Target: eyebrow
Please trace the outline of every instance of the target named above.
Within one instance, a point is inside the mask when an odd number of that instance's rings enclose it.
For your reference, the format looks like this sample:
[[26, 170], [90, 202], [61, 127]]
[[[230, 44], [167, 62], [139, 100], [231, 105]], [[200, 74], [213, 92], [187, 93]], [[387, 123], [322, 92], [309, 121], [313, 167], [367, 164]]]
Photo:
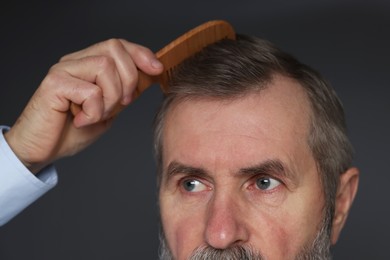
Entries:
[[287, 168], [283, 162], [277, 159], [271, 159], [260, 163], [260, 164], [256, 165], [246, 168], [241, 169], [239, 172], [240, 175], [266, 175], [278, 177], [282, 179], [287, 179], [293, 182], [294, 183], [296, 183], [297, 179], [297, 178], [296, 174], [295, 174]]
[[196, 175], [201, 176], [208, 175], [207, 171], [204, 169], [185, 165], [176, 161], [172, 161], [169, 165], [166, 172], [167, 178], [168, 179], [175, 175], [181, 173], [179, 174], [192, 175]]

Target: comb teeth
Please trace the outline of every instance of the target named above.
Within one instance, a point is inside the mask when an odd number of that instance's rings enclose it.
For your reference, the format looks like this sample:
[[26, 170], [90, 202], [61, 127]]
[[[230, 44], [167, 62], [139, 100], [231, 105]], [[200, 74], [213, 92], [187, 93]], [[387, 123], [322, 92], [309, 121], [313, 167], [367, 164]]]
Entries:
[[167, 70], [167, 74], [168, 82], [172, 79], [172, 75], [174, 70], [176, 67], [175, 65], [174, 67], [172, 67]]
[[[163, 75], [160, 75], [160, 79], [159, 81], [163, 92], [166, 93], [167, 93], [169, 84], [171, 81], [174, 73], [177, 68], [181, 63], [178, 64], [166, 69], [163, 73]], [[195, 52], [194, 52], [192, 56], [201, 51], [204, 48], [212, 44], [209, 44], [202, 47], [198, 47], [199, 51]], [[231, 39], [227, 34], [226, 36], [220, 39], [221, 40], [227, 39]], [[188, 56], [186, 59], [190, 58], [191, 56]], [[214, 43], [218, 41], [213, 42]], [[181, 61], [184, 62], [184, 61], [185, 60]]]
[[[219, 20], [207, 22], [189, 31], [170, 43], [162, 49], [156, 53], [157, 58], [161, 61], [164, 66], [164, 72], [157, 79], [161, 86], [162, 92], [167, 93], [168, 89], [168, 82], [172, 79], [174, 71], [180, 63], [197, 53], [207, 46], [223, 39], [235, 39], [235, 32], [231, 25], [225, 21]], [[140, 93], [149, 86], [140, 86], [139, 94]]]
[[174, 73], [177, 67], [178, 66], [173, 66], [166, 71], [166, 76], [164, 82], [161, 82], [161, 86], [164, 92], [166, 92], [170, 81], [171, 81]]

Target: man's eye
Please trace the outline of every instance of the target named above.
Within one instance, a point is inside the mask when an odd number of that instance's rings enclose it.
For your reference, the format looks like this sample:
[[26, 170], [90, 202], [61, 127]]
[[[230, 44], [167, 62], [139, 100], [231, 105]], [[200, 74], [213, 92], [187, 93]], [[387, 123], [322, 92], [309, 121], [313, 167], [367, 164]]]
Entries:
[[275, 188], [281, 184], [281, 182], [275, 179], [268, 177], [262, 177], [256, 180], [256, 187], [261, 190], [271, 190]]
[[197, 180], [191, 179], [190, 179], [182, 182], [182, 185], [185, 190], [189, 192], [200, 192], [206, 190], [207, 190], [207, 186], [201, 182]]

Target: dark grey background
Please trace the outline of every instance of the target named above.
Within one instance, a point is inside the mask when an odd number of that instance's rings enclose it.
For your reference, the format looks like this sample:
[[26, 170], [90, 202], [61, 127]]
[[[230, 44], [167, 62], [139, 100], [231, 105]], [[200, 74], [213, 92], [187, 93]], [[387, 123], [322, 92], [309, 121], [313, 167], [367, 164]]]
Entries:
[[[390, 1], [339, 1], [335, 0], [263, 1], [156, 1], [80, 1], [75, 2], [67, 1], [45, 3], [36, 1], [25, 3], [15, 1], [0, 9], [1, 49], [0, 124], [12, 125], [49, 68], [64, 54], [78, 50], [96, 42], [114, 37], [124, 38], [147, 46], [155, 51], [190, 28], [208, 20], [225, 19], [231, 22], [237, 32], [266, 38], [320, 71], [333, 84], [344, 103], [352, 141], [356, 149], [355, 163], [362, 170], [359, 192], [347, 224], [334, 251], [335, 259], [390, 259], [388, 248], [390, 227], [389, 194], [388, 190], [390, 178], [388, 168], [390, 139], [389, 103], [390, 13]], [[91, 147], [73, 158], [64, 159], [57, 163], [60, 176], [59, 185], [0, 230], [0, 260], [25, 259], [156, 259], [158, 244], [158, 212], [156, 204], [155, 171], [151, 145], [151, 128], [153, 116], [161, 100], [161, 93], [155, 85], [119, 116], [111, 131]]]

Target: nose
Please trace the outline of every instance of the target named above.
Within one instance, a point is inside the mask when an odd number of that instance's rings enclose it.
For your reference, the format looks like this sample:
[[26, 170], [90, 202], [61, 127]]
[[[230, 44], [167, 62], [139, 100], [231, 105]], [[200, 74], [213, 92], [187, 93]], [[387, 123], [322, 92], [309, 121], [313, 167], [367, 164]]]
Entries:
[[210, 246], [217, 249], [224, 249], [247, 242], [249, 238], [249, 231], [245, 223], [245, 209], [241, 209], [241, 208], [233, 196], [219, 194], [215, 194], [212, 200], [209, 202], [206, 226], [204, 235], [206, 243]]

